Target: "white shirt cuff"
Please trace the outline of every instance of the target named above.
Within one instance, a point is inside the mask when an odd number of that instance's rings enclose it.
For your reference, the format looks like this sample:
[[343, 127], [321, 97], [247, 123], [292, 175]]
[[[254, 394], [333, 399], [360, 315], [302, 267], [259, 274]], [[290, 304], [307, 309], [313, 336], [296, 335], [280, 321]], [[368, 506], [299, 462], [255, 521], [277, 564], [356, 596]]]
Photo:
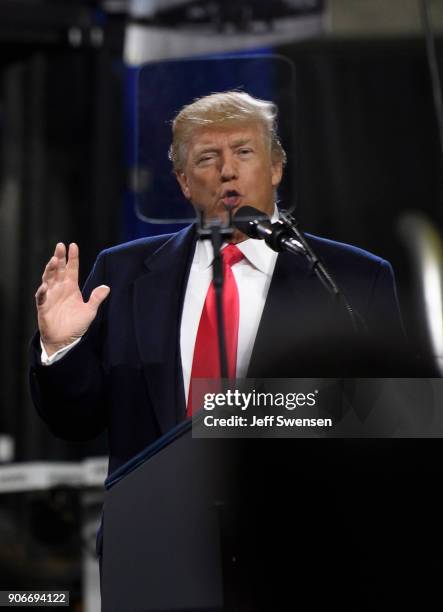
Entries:
[[58, 361], [68, 353], [81, 339], [81, 337], [72, 342], [72, 343], [60, 349], [50, 356], [48, 356], [44, 346], [40, 338], [41, 354], [41, 361], [42, 365], [47, 366], [51, 365]]

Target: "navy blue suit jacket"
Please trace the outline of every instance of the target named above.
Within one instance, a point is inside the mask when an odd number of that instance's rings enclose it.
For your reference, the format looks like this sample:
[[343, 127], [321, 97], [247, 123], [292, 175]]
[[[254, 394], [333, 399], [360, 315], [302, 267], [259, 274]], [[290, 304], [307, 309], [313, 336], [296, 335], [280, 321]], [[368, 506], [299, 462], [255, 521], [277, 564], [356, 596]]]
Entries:
[[[38, 334], [33, 338], [31, 362], [31, 392], [38, 411], [54, 433], [66, 439], [89, 439], [107, 428], [110, 448], [110, 473], [185, 418], [185, 403], [179, 345], [181, 315], [185, 291], [196, 240], [193, 226], [174, 234], [141, 239], [103, 251], [99, 256], [84, 288], [85, 298], [98, 285], [107, 283], [112, 289], [85, 336], [64, 358], [49, 367], [41, 366]], [[336, 307], [303, 258], [283, 253], [278, 257], [251, 359], [248, 376], [268, 375], [300, 376], [310, 346], [327, 345], [328, 331], [334, 330], [333, 338], [349, 332], [349, 319], [343, 307]], [[350, 302], [366, 321], [370, 337], [383, 337], [388, 332], [394, 344], [401, 341], [402, 331], [392, 271], [387, 262], [358, 248], [311, 236], [310, 240], [314, 249], [326, 263]], [[273, 363], [278, 371], [265, 369]], [[282, 373], [282, 362], [288, 369]]]

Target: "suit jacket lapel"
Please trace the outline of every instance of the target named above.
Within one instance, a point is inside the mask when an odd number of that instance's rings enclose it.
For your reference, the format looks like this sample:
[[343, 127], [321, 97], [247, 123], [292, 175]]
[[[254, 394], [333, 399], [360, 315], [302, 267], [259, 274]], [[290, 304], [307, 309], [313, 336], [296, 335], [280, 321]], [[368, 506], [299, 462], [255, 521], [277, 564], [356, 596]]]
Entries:
[[181, 316], [185, 291], [195, 244], [195, 232], [192, 225], [173, 236], [144, 261], [148, 271], [134, 282], [134, 316], [137, 342], [150, 398], [162, 433], [167, 431], [183, 418], [185, 411], [185, 406], [179, 345]]
[[319, 281], [312, 275], [306, 260], [288, 253], [280, 253], [277, 260], [255, 342], [248, 371], [248, 377], [256, 377], [265, 375], [269, 371], [269, 365], [273, 359], [272, 354], [280, 358], [289, 346], [294, 347], [294, 339], [302, 329], [305, 324], [300, 321], [306, 317], [306, 311], [324, 289], [319, 288]]

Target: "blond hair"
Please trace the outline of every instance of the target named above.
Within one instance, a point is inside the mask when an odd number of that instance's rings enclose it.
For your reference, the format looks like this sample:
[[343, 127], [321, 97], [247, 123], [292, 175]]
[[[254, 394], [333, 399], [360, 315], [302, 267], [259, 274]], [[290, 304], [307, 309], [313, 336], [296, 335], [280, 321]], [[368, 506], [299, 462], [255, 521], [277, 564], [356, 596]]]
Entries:
[[201, 127], [213, 127], [255, 121], [262, 125], [265, 137], [269, 143], [272, 160], [286, 163], [286, 154], [281, 144], [277, 131], [277, 106], [271, 102], [255, 98], [245, 92], [237, 91], [225, 91], [227, 92], [214, 93], [197, 99], [193, 102], [183, 107], [172, 122], [172, 129], [173, 139], [169, 151], [169, 158], [172, 162], [175, 171], [183, 170], [187, 157], [188, 144], [194, 130]]

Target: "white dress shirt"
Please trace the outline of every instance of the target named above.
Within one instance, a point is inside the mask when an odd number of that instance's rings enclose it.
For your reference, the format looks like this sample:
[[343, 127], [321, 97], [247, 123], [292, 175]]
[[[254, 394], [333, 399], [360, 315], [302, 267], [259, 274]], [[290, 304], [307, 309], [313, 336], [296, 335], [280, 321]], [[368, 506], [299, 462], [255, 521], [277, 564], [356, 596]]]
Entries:
[[[245, 257], [231, 268], [238, 286], [240, 307], [239, 312], [239, 327], [237, 357], [237, 377], [243, 379], [246, 375], [259, 325], [277, 258], [277, 253], [271, 250], [263, 241], [249, 239], [236, 245]], [[180, 331], [180, 344], [184, 386], [187, 401], [195, 343], [200, 319], [206, 297], [212, 278], [212, 270], [213, 252], [211, 242], [206, 240], [197, 242], [185, 295]]]

